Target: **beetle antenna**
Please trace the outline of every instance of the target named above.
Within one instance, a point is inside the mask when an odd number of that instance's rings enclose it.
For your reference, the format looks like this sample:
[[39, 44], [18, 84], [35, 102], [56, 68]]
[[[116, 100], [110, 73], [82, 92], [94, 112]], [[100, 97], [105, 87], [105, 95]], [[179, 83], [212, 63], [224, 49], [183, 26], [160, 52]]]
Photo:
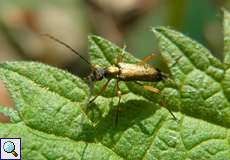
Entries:
[[72, 47], [60, 40], [55, 37], [48, 34], [41, 34], [41, 36], [44, 36], [49, 38], [55, 41], [60, 44], [64, 45], [65, 47], [69, 49], [74, 53], [84, 60], [85, 62], [91, 66], [91, 63], [87, 60], [78, 52], [72, 48]]

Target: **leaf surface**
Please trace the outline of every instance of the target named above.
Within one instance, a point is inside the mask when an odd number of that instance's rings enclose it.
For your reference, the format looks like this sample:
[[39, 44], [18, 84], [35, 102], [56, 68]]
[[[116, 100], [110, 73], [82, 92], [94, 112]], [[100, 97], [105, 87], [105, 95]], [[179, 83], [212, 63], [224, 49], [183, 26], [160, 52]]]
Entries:
[[[224, 11], [225, 54], [224, 63], [212, 56], [208, 49], [180, 33], [164, 27], [153, 28], [154, 33], [158, 40], [160, 52], [170, 71], [169, 79], [156, 83], [144, 83], [160, 89], [161, 93], [157, 95], [144, 90], [143, 87], [133, 82], [119, 82], [122, 94], [121, 102], [118, 106], [118, 99], [116, 95], [115, 84], [116, 79], [112, 80], [105, 92], [96, 99], [92, 104], [88, 104], [90, 94], [88, 85], [80, 79], [64, 71], [35, 62], [9, 62], [0, 64], [0, 77], [5, 83], [16, 105], [16, 112], [0, 107], [0, 111], [9, 116], [13, 124], [0, 124], [0, 137], [21, 137], [23, 144], [22, 154], [24, 159], [32, 159], [35, 154], [37, 159], [130, 159], [134, 160], [145, 159], [156, 160], [160, 159], [167, 160], [224, 160], [230, 159], [230, 134], [229, 130], [230, 124], [230, 87], [229, 52], [228, 45], [229, 41], [230, 19], [229, 13]], [[92, 64], [96, 64], [102, 68], [115, 65], [122, 52], [121, 48], [102, 38], [95, 36], [89, 36], [89, 52]], [[124, 63], [137, 63], [141, 61], [125, 51], [123, 59]], [[95, 83], [93, 97], [99, 92], [106, 79]], [[165, 108], [172, 109], [177, 118], [176, 122]], [[115, 124], [116, 113], [118, 113], [118, 123]]]

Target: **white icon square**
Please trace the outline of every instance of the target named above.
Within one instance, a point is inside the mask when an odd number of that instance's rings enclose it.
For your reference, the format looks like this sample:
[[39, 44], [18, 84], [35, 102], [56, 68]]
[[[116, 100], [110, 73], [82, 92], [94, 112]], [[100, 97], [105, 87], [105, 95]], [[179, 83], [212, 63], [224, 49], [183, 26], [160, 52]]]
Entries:
[[0, 147], [1, 145], [0, 150], [1, 150], [0, 153], [0, 160], [21, 160], [21, 139], [19, 138], [0, 138]]

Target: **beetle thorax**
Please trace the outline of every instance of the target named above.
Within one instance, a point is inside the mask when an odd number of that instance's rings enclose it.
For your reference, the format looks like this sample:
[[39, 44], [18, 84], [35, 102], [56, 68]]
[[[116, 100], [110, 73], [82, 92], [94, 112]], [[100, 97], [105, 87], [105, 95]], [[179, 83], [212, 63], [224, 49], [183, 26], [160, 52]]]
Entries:
[[109, 67], [106, 69], [106, 76], [109, 77], [117, 77], [115, 76], [119, 75], [120, 70], [119, 67], [118, 67], [114, 65]]

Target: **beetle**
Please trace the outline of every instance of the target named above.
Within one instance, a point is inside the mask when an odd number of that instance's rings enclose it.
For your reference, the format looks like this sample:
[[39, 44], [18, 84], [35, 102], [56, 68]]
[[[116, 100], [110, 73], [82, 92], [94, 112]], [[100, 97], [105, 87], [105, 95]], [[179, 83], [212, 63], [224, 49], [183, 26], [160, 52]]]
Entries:
[[[74, 53], [77, 55], [89, 65], [90, 65], [91, 71], [89, 75], [89, 79], [93, 81], [99, 81], [105, 78], [107, 79], [107, 81], [102, 87], [100, 92], [95, 95], [89, 102], [89, 104], [93, 102], [99, 96], [103, 93], [112, 79], [116, 79], [116, 95], [119, 97], [117, 110], [116, 115], [115, 124], [117, 124], [118, 120], [119, 106], [121, 99], [122, 93], [119, 87], [119, 82], [122, 81], [133, 81], [142, 86], [143, 86], [144, 89], [156, 94], [160, 94], [160, 90], [151, 86], [147, 85], [143, 85], [138, 81], [153, 82], [158, 82], [164, 80], [168, 77], [165, 73], [161, 72], [159, 69], [155, 68], [147, 63], [155, 57], [155, 54], [151, 54], [143, 58], [141, 62], [136, 64], [126, 63], [125, 64], [122, 60], [125, 50], [125, 46], [123, 47], [122, 54], [118, 56], [115, 64], [104, 68], [94, 64], [92, 64], [87, 60], [78, 52], [72, 48], [72, 47], [60, 40], [48, 34], [42, 34], [42, 36], [45, 36], [63, 45], [69, 49]], [[176, 120], [176, 118], [174, 114], [168, 109], [168, 110], [175, 120]]]

